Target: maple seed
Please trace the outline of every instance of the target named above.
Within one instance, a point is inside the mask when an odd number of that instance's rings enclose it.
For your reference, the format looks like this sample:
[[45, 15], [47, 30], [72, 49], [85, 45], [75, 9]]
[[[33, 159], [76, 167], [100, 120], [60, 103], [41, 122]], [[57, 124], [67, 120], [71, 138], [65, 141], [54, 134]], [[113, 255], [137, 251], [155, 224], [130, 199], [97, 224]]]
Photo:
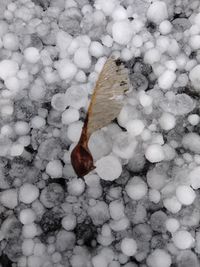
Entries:
[[119, 59], [116, 60], [114, 57], [110, 57], [106, 62], [100, 74], [95, 87], [84, 123], [80, 139], [78, 143], [71, 153], [71, 162], [74, 169], [76, 173], [80, 178], [87, 174], [95, 168], [92, 155], [88, 147], [88, 142], [90, 137], [92, 133], [105, 126], [109, 124], [112, 120], [116, 118], [119, 113], [121, 109], [123, 104], [122, 100], [123, 94], [127, 91], [129, 87], [128, 80], [128, 71]]

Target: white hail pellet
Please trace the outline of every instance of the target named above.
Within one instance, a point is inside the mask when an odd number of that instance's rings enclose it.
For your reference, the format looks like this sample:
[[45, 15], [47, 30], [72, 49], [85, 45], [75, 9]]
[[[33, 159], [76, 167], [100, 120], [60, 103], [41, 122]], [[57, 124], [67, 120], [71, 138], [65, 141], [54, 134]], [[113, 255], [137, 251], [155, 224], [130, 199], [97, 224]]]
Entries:
[[147, 265], [150, 267], [170, 267], [172, 263], [172, 260], [170, 254], [169, 254], [163, 249], [156, 249], [148, 256], [147, 261]]
[[70, 215], [65, 215], [67, 216], [63, 217], [61, 222], [62, 226], [65, 230], [69, 231], [73, 230], [76, 226], [76, 216], [72, 214], [68, 214]]
[[122, 21], [118, 21], [114, 22], [114, 23], [112, 27], [112, 32], [113, 40], [117, 43], [121, 45], [125, 45], [129, 43], [131, 41], [133, 34], [133, 30], [131, 24], [128, 20], [120, 20]]
[[19, 143], [13, 143], [11, 146], [10, 151], [10, 155], [14, 157], [16, 156], [20, 156], [23, 152], [24, 151], [24, 147], [23, 144]]
[[33, 239], [29, 238], [25, 239], [24, 239], [22, 243], [22, 252], [24, 256], [28, 256], [32, 255], [35, 243], [34, 243]]
[[129, 257], [135, 255], [137, 251], [137, 245], [136, 241], [132, 238], [128, 238], [126, 237], [122, 239], [121, 244], [121, 250], [123, 253], [124, 254]]
[[4, 80], [9, 77], [15, 76], [17, 73], [19, 69], [19, 67], [17, 63], [18, 62], [16, 62], [12, 60], [6, 59], [1, 61], [0, 62], [0, 78]]
[[19, 91], [20, 87], [20, 82], [18, 78], [14, 76], [10, 77], [9, 77], [5, 79], [5, 85], [7, 88], [8, 89], [13, 92], [16, 93]]
[[128, 133], [132, 136], [137, 136], [141, 134], [142, 134], [143, 130], [144, 130], [145, 126], [142, 120], [136, 119], [132, 120], [128, 121], [128, 122], [125, 127]]
[[140, 104], [144, 107], [148, 107], [152, 104], [153, 100], [154, 99], [143, 91], [140, 91], [138, 95]]
[[14, 130], [17, 135], [25, 135], [29, 133], [30, 129], [29, 123], [28, 123], [24, 121], [17, 121], [14, 125]]
[[181, 204], [186, 205], [191, 205], [194, 201], [196, 197], [195, 191], [189, 186], [185, 185], [179, 185], [176, 190], [176, 196], [178, 200]]
[[31, 142], [31, 137], [28, 135], [24, 136], [20, 136], [17, 141], [19, 144], [20, 144], [24, 147], [28, 146]]
[[182, 206], [180, 202], [177, 200], [176, 196], [172, 196], [174, 197], [164, 199], [163, 202], [164, 207], [170, 212], [174, 214], [179, 212], [180, 211]]
[[112, 38], [110, 35], [104, 35], [106, 36], [102, 36], [101, 40], [103, 45], [105, 45], [107, 47], [111, 47], [113, 43], [113, 39]]
[[188, 178], [193, 189], [199, 189], [200, 187], [200, 168], [199, 166], [195, 168], [189, 173]]
[[113, 20], [117, 21], [118, 20], [122, 20], [127, 19], [127, 11], [123, 6], [119, 5], [117, 6], [116, 7], [112, 13], [112, 16]]
[[152, 3], [151, 4], [148, 9], [147, 12], [146, 17], [147, 15], [147, 19], [155, 23], [155, 24], [159, 24], [160, 23], [164, 20], [168, 18], [168, 12], [166, 3], [161, 1], [156, 1]]
[[143, 198], [147, 193], [148, 189], [146, 183], [139, 177], [133, 177], [133, 178], [129, 180], [125, 188], [126, 191], [129, 197], [134, 200], [139, 200]]
[[111, 218], [114, 220], [118, 220], [122, 218], [123, 216], [124, 218], [124, 206], [122, 202], [118, 200], [113, 200], [115, 201], [110, 202], [109, 206], [109, 210]]
[[72, 107], [69, 108], [62, 113], [62, 119], [61, 117], [62, 123], [67, 125], [79, 120], [80, 116], [79, 111], [76, 109]]
[[149, 145], [145, 151], [145, 155], [146, 159], [153, 163], [159, 162], [164, 160], [165, 158], [164, 152], [162, 146], [158, 144], [153, 144]]
[[147, 180], [148, 186], [152, 188], [152, 189], [161, 190], [164, 186], [168, 179], [167, 175], [164, 173], [159, 173], [154, 169], [147, 171]]
[[87, 47], [81, 47], [77, 49], [74, 55], [74, 62], [78, 68], [83, 69], [89, 69], [91, 65], [91, 57], [90, 55]]
[[176, 79], [176, 73], [175, 75], [174, 71], [170, 70], [165, 70], [167, 71], [164, 71], [158, 79], [158, 84], [161, 89], [165, 90], [169, 90], [175, 81]]
[[13, 51], [18, 50], [19, 46], [19, 40], [17, 36], [13, 33], [6, 33], [3, 37], [3, 45], [5, 49]]
[[188, 120], [190, 124], [194, 126], [198, 124], [200, 122], [200, 118], [198, 114], [192, 114], [188, 116]]
[[155, 48], [150, 48], [152, 49], [147, 50], [144, 55], [144, 59], [145, 63], [152, 65], [153, 64], [160, 61], [161, 55], [159, 50]]
[[83, 122], [81, 121], [77, 121], [72, 123], [68, 126], [67, 131], [67, 137], [73, 142], [78, 142], [81, 135], [83, 124]]
[[65, 80], [70, 80], [74, 77], [77, 72], [77, 68], [75, 64], [68, 59], [63, 59], [59, 61], [58, 62], [56, 66], [56, 68], [61, 79], [63, 80], [67, 79]]
[[61, 178], [62, 176], [63, 171], [63, 167], [61, 161], [59, 160], [53, 160], [49, 162], [48, 162], [46, 166], [46, 173], [52, 178]]
[[170, 21], [169, 20], [165, 20], [161, 22], [159, 26], [159, 30], [161, 34], [166, 35], [170, 33], [172, 29], [172, 25]]
[[96, 41], [92, 41], [89, 48], [89, 53], [90, 51], [91, 56], [98, 58], [102, 56], [103, 56], [104, 52], [104, 48], [102, 44], [100, 42]]
[[3, 191], [0, 194], [0, 201], [1, 205], [2, 205], [7, 208], [12, 209], [14, 209], [18, 204], [18, 193], [16, 189], [7, 189]]
[[95, 8], [98, 10], [102, 10], [107, 16], [112, 14], [113, 11], [118, 3], [116, 0], [108, 0], [110, 1], [104, 0], [96, 0], [95, 3]]
[[150, 189], [149, 192], [149, 200], [154, 203], [159, 203], [160, 199], [161, 199], [161, 195], [159, 191], [155, 189]]
[[[27, 266], [30, 267], [41, 267], [42, 263], [42, 261], [41, 257], [33, 255], [32, 255], [28, 257], [27, 260]], [[46, 263], [49, 265], [49, 262]], [[60, 267], [59, 265], [56, 266]]]
[[200, 47], [200, 35], [192, 35], [189, 40], [189, 44], [193, 51], [194, 50], [198, 50]]
[[40, 54], [38, 49], [34, 47], [27, 47], [29, 48], [25, 48], [24, 52], [24, 56], [27, 62], [28, 61], [30, 63], [34, 64], [38, 62], [40, 58]]
[[85, 189], [85, 185], [84, 181], [80, 178], [76, 179], [74, 179], [70, 181], [67, 185], [68, 192], [69, 194], [75, 196], [79, 196], [83, 194], [81, 193], [83, 193]]
[[67, 98], [65, 94], [63, 93], [58, 93], [54, 95], [53, 96], [51, 100], [51, 104], [54, 109], [58, 111], [64, 111], [68, 105], [67, 100]]
[[179, 229], [180, 225], [179, 221], [177, 219], [173, 218], [168, 218], [165, 222], [166, 228], [169, 232], [174, 233]]
[[116, 179], [121, 175], [122, 171], [122, 167], [121, 163], [118, 158], [112, 155], [110, 155], [103, 157], [95, 162], [96, 168], [95, 170], [99, 176], [101, 178], [104, 180], [112, 181]]
[[31, 120], [31, 127], [35, 129], [39, 129], [45, 126], [46, 122], [46, 121], [43, 117], [39, 116], [34, 116]]
[[20, 201], [26, 204], [30, 204], [31, 203], [37, 199], [39, 195], [39, 189], [34, 185], [29, 183], [25, 183], [20, 187], [19, 192], [19, 201]]
[[162, 129], [168, 131], [174, 128], [176, 124], [176, 120], [174, 116], [175, 115], [169, 114], [171, 113], [164, 112], [160, 118], [159, 121], [159, 123]]
[[1, 128], [1, 132], [0, 130], [1, 135], [8, 136], [8, 137], [12, 137], [13, 135], [13, 131], [14, 133], [13, 128], [13, 127], [7, 124], [4, 124]]
[[184, 230], [180, 230], [176, 232], [175, 232], [172, 238], [173, 241], [175, 246], [179, 249], [184, 250], [184, 249], [188, 249], [193, 245], [195, 240], [192, 235], [188, 231]]
[[198, 91], [200, 90], [200, 64], [197, 65], [190, 70], [189, 74], [189, 78], [191, 82], [191, 84], [194, 88], [195, 89]]
[[36, 215], [34, 211], [32, 210], [34, 209], [29, 208], [21, 210], [19, 215], [19, 219], [22, 224], [29, 224], [33, 223], [36, 218]]
[[35, 223], [30, 223], [32, 224], [27, 224], [23, 225], [22, 230], [22, 234], [24, 238], [34, 238], [37, 234], [38, 233], [37, 228]]

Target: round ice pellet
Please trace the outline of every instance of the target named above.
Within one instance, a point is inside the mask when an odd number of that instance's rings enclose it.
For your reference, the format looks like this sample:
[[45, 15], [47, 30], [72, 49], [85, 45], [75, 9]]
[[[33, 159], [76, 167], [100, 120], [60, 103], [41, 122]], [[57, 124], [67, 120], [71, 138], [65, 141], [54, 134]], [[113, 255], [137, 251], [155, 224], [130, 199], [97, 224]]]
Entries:
[[25, 183], [20, 187], [19, 192], [19, 200], [22, 202], [26, 204], [30, 204], [31, 203], [37, 199], [39, 195], [39, 189], [34, 185], [29, 183]]
[[165, 223], [166, 227], [166, 228], [169, 232], [174, 233], [179, 229], [180, 225], [179, 221], [177, 219], [173, 218], [168, 218]]
[[16, 156], [20, 156], [23, 152], [24, 151], [24, 147], [23, 144], [19, 143], [13, 143], [10, 149], [10, 155], [14, 157]]
[[51, 104], [54, 109], [58, 111], [64, 111], [68, 105], [68, 102], [65, 94], [59, 93], [56, 94], [52, 97]]
[[165, 157], [163, 149], [161, 145], [157, 144], [153, 144], [148, 146], [145, 152], [145, 156], [147, 159], [148, 160], [153, 163], [159, 162], [165, 159]]
[[16, 92], [14, 93], [18, 92], [18, 91], [20, 88], [20, 82], [18, 78], [14, 76], [6, 78], [5, 83], [5, 85], [7, 88], [8, 89], [11, 91]]
[[122, 202], [121, 201], [115, 200], [116, 201], [112, 201], [109, 205], [109, 209], [110, 215], [113, 220], [117, 220], [121, 219], [124, 215], [124, 206]]
[[90, 55], [87, 47], [81, 47], [77, 49], [74, 55], [74, 62], [78, 68], [85, 69], [86, 69], [90, 68], [91, 64], [91, 57]]
[[126, 129], [128, 133], [132, 136], [136, 136], [140, 135], [143, 131], [145, 126], [142, 120], [136, 119], [128, 121], [128, 123], [126, 125]]
[[83, 122], [79, 121], [72, 123], [68, 126], [67, 133], [68, 138], [73, 142], [78, 142], [79, 138], [80, 138], [83, 125]]
[[135, 255], [137, 251], [137, 245], [136, 241], [132, 238], [128, 238], [126, 237], [122, 239], [121, 244], [121, 250], [125, 255], [130, 257], [131, 256]]
[[15, 76], [19, 69], [19, 67], [17, 63], [18, 62], [16, 62], [12, 60], [6, 59], [1, 61], [0, 62], [0, 78], [4, 80], [9, 77], [14, 76]]
[[69, 60], [67, 59], [63, 59], [59, 61], [56, 67], [59, 75], [62, 80], [66, 80], [64, 79], [70, 80], [74, 77], [77, 72], [77, 68], [76, 65]]
[[147, 193], [148, 189], [146, 183], [139, 177], [133, 177], [133, 178], [129, 180], [125, 188], [126, 191], [129, 197], [134, 200], [139, 200], [143, 198]]
[[163, 202], [164, 207], [170, 212], [174, 214], [180, 211], [182, 206], [180, 202], [177, 200], [176, 196], [173, 197], [164, 199]]
[[91, 55], [92, 56], [98, 58], [102, 56], [103, 56], [104, 52], [104, 48], [102, 44], [101, 43], [97, 41], [92, 41], [94, 42], [91, 42], [89, 49], [89, 51]]
[[24, 121], [17, 121], [14, 125], [14, 129], [16, 134], [19, 135], [25, 135], [29, 133], [30, 129], [30, 127], [28, 123]]
[[3, 37], [3, 45], [5, 49], [13, 51], [17, 50], [19, 46], [19, 40], [17, 36], [13, 33], [6, 33]]
[[46, 121], [43, 117], [39, 116], [36, 116], [32, 118], [31, 121], [31, 127], [35, 129], [39, 129], [45, 126], [46, 122]]
[[69, 231], [73, 230], [76, 226], [76, 216], [72, 214], [68, 214], [70, 215], [66, 215], [65, 218], [64, 216], [61, 222], [62, 226], [65, 230]]
[[150, 49], [145, 52], [144, 59], [145, 63], [153, 65], [151, 64], [153, 64], [160, 61], [160, 59], [161, 55], [159, 50], [155, 48], [151, 48], [153, 49]]
[[149, 200], [154, 203], [159, 203], [160, 199], [161, 199], [161, 195], [159, 191], [155, 189], [150, 189], [149, 192]]
[[78, 110], [74, 108], [71, 107], [69, 108], [62, 113], [62, 123], [67, 125], [79, 120], [80, 115]]
[[172, 262], [172, 260], [170, 254], [169, 254], [163, 249], [156, 249], [148, 256], [147, 261], [147, 265], [150, 267], [170, 267]]
[[177, 248], [182, 250], [187, 249], [188, 249], [192, 246], [194, 242], [194, 240], [193, 236], [190, 234], [191, 233], [185, 230], [180, 230], [176, 232], [175, 232], [172, 239], [174, 243], [174, 244]]
[[176, 124], [176, 120], [174, 116], [171, 114], [166, 112], [164, 113], [163, 113], [159, 120], [159, 123], [162, 129], [168, 131], [174, 128]]
[[176, 196], [179, 201], [184, 205], [191, 205], [194, 201], [196, 197], [195, 191], [189, 186], [185, 185], [179, 185], [176, 190]]
[[127, 19], [127, 10], [121, 5], [117, 5], [113, 12], [112, 11], [112, 16], [113, 20], [117, 21], [118, 20], [122, 20]]
[[130, 41], [132, 37], [133, 33], [133, 31], [130, 22], [127, 20], [120, 20], [122, 21], [118, 21], [114, 22], [114, 23], [112, 27], [112, 32], [113, 40], [117, 43], [121, 45], [127, 45]]
[[33, 239], [27, 238], [28, 239], [24, 239], [22, 243], [22, 251], [23, 255], [28, 256], [32, 254], [33, 252], [34, 247], [35, 243], [34, 243]]
[[200, 118], [198, 114], [192, 114], [188, 116], [188, 120], [190, 124], [194, 126], [198, 124], [200, 122]]
[[37, 228], [35, 223], [30, 223], [32, 224], [25, 224], [22, 228], [22, 234], [24, 238], [34, 238], [37, 234], [38, 233]]
[[19, 219], [22, 224], [31, 224], [36, 219], [36, 215], [34, 211], [30, 208], [25, 209], [21, 210], [19, 215]]
[[72, 180], [67, 184], [68, 188], [68, 192], [70, 195], [79, 196], [84, 192], [85, 188], [85, 184], [83, 180], [81, 179], [74, 179]]
[[161, 22], [159, 26], [159, 30], [161, 34], [166, 35], [170, 33], [172, 29], [172, 25], [169, 20], [165, 20]]
[[165, 90], [169, 90], [172, 86], [176, 79], [176, 75], [174, 71], [172, 70], [167, 70], [165, 71], [159, 76], [158, 80], [158, 84], [161, 89]]
[[24, 136], [20, 136], [17, 141], [19, 144], [20, 144], [24, 147], [28, 146], [31, 142], [31, 137], [28, 135]]
[[156, 1], [152, 3], [151, 4], [148, 9], [147, 12], [146, 17], [147, 15], [147, 19], [157, 24], [158, 24], [164, 20], [168, 18], [168, 14], [167, 7], [166, 3], [161, 1]]
[[48, 163], [46, 167], [46, 173], [52, 178], [61, 178], [62, 176], [63, 171], [63, 167], [61, 161], [59, 160], [53, 160], [49, 162]]
[[108, 156], [102, 157], [102, 158], [96, 161], [96, 169], [95, 169], [100, 178], [101, 178], [104, 180], [112, 181], [116, 179], [121, 175], [122, 171], [122, 167], [121, 163], [117, 157], [110, 155]]
[[38, 49], [34, 47], [27, 47], [29, 48], [25, 48], [24, 52], [24, 56], [27, 62], [28, 61], [29, 63], [33, 63], [34, 64], [38, 62], [40, 58], [40, 54]]

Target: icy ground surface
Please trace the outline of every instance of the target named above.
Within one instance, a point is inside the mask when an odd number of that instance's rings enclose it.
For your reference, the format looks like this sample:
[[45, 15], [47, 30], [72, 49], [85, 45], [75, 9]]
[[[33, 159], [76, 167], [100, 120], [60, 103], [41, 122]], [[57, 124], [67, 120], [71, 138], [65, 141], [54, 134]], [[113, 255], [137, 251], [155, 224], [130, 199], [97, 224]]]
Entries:
[[[51, 0], [0, 0], [0, 267], [170, 267], [200, 267], [200, 126], [200, 5], [199, 0]], [[130, 72], [130, 89], [124, 99], [124, 105], [116, 121], [93, 134], [89, 142], [89, 146], [95, 161], [96, 169], [82, 179], [76, 176], [70, 163], [70, 154], [79, 139], [85, 115], [96, 80], [106, 60], [111, 53], [122, 59]]]

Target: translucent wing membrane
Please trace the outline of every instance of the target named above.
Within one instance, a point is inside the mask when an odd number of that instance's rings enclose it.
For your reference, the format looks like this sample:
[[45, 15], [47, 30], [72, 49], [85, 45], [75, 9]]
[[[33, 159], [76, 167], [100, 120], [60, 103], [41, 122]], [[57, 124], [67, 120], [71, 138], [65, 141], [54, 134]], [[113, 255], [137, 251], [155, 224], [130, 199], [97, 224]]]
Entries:
[[128, 90], [128, 71], [123, 65], [118, 63], [112, 56], [106, 62], [101, 72], [95, 87], [94, 92], [92, 96], [90, 105], [88, 111], [88, 118], [87, 131], [88, 137], [95, 131], [109, 124], [113, 119], [117, 117], [122, 107], [122, 99], [124, 92]]
[[100, 74], [95, 87], [88, 110], [87, 114], [82, 131], [80, 139], [77, 145], [73, 150], [71, 154], [71, 161], [75, 171], [78, 176], [81, 177], [85, 175], [95, 168], [93, 164], [93, 159], [88, 147], [88, 140], [92, 133], [101, 128], [109, 124], [113, 119], [117, 117], [122, 107], [122, 103], [123, 95], [129, 88], [128, 77], [128, 71], [120, 61], [115, 59], [114, 57], [110, 57], [106, 62]]

